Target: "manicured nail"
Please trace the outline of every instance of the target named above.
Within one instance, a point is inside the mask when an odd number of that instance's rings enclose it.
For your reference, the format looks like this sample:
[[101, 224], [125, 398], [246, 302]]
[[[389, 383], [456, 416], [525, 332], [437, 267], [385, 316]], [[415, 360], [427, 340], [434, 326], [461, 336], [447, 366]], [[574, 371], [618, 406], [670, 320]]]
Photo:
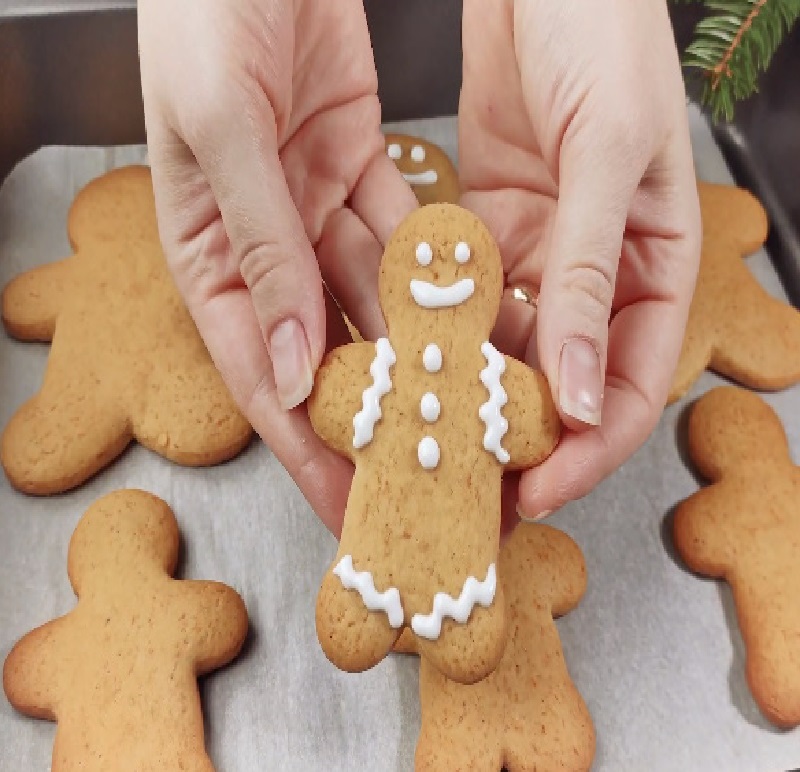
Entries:
[[525, 514], [517, 506], [517, 514], [523, 522], [531, 523], [539, 521], [543, 519], [552, 514], [552, 510], [545, 510], [533, 516], [529, 516]]
[[603, 393], [599, 356], [589, 341], [581, 338], [574, 338], [567, 341], [562, 348], [559, 372], [559, 402], [563, 412], [579, 421], [596, 426], [600, 424]]
[[290, 410], [302, 403], [309, 395], [313, 386], [313, 376], [309, 345], [302, 325], [296, 319], [287, 319], [276, 326], [269, 339], [269, 353], [271, 358], [279, 401], [283, 410]]

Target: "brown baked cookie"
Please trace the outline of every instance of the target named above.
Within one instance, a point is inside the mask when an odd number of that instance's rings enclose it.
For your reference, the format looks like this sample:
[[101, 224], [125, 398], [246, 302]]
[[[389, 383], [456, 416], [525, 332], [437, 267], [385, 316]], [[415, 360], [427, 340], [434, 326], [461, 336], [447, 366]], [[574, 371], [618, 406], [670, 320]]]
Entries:
[[733, 387], [719, 387], [706, 394], [692, 409], [689, 422], [689, 451], [699, 470], [712, 484], [685, 500], [675, 512], [674, 537], [678, 553], [692, 570], [709, 577], [724, 579], [732, 590], [746, 652], [746, 677], [755, 700], [766, 717], [781, 728], [800, 725], [800, 521], [800, 469], [792, 463], [784, 430], [775, 412], [755, 394]]
[[736, 187], [699, 182], [698, 186], [702, 213], [703, 237], [700, 268], [681, 353], [668, 400], [673, 402], [685, 395], [704, 370], [709, 368], [749, 388], [765, 390], [780, 390], [800, 381], [800, 311], [768, 294], [749, 270], [742, 258], [760, 248], [766, 240], [768, 225], [765, 210], [750, 193]]
[[580, 549], [566, 534], [543, 524], [520, 524], [500, 551], [499, 569], [509, 609], [510, 634], [505, 652], [497, 669], [479, 684], [464, 685], [448, 680], [423, 658], [420, 664], [421, 731], [416, 752], [416, 772], [465, 772], [469, 770], [523, 772], [554, 770], [581, 772], [590, 769], [595, 753], [595, 730], [586, 705], [569, 676], [554, 618], [566, 614], [578, 604], [586, 588], [586, 568]]
[[226, 585], [208, 581], [179, 581], [171, 578], [179, 553], [179, 530], [171, 510], [161, 499], [139, 490], [121, 490], [106, 496], [90, 507], [79, 522], [69, 545], [68, 574], [79, 601], [73, 611], [27, 634], [9, 653], [3, 672], [3, 686], [10, 703], [23, 714], [58, 722], [52, 761], [52, 772], [78, 769], [99, 772], [111, 769], [211, 771], [213, 767], [204, 749], [204, 725], [196, 679], [236, 658], [248, 631], [248, 617], [242, 599]]
[[448, 156], [440, 147], [421, 138], [402, 134], [385, 134], [387, 155], [393, 160], [411, 187], [421, 205], [436, 203], [458, 203], [460, 195], [458, 173]]
[[6, 286], [2, 298], [2, 319], [10, 334], [25, 341], [53, 341], [41, 390], [13, 416], [2, 437], [1, 462], [14, 487], [29, 494], [48, 495], [75, 488], [114, 460], [134, 438], [155, 452], [181, 465], [202, 466], [223, 462], [238, 454], [250, 441], [252, 429], [236, 407], [170, 277], [158, 236], [150, 171], [145, 167], [128, 167], [111, 172], [91, 182], [78, 195], [69, 213], [68, 232], [75, 255], [24, 273]]
[[317, 603], [316, 621], [319, 641], [329, 659], [346, 672], [372, 668], [390, 651], [405, 626], [413, 629], [420, 651], [450, 679], [468, 683], [484, 678], [499, 662], [505, 643], [505, 606], [495, 578], [500, 529], [500, 493], [502, 472], [537, 465], [551, 453], [559, 438], [560, 422], [545, 377], [499, 352], [487, 341], [498, 312], [503, 285], [500, 254], [487, 229], [473, 214], [454, 205], [440, 204], [417, 209], [401, 224], [387, 245], [380, 268], [379, 297], [389, 333], [387, 338], [335, 348], [323, 361], [307, 406], [316, 432], [334, 450], [354, 461], [356, 467], [337, 556], [323, 580]]

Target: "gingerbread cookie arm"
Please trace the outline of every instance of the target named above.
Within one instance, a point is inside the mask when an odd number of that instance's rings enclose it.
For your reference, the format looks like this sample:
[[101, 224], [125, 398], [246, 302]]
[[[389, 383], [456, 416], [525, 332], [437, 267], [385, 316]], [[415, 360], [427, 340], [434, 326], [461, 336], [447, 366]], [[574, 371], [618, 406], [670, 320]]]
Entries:
[[70, 296], [70, 274], [74, 267], [75, 256], [38, 267], [19, 276], [10, 282], [5, 288], [2, 295], [2, 320], [9, 334], [20, 340], [46, 342], [52, 340], [55, 330], [56, 320], [64, 299]]
[[252, 427], [236, 407], [230, 394], [212, 362], [208, 360], [204, 349], [193, 352], [187, 351], [177, 355], [178, 361], [160, 363], [158, 370], [151, 375], [141, 408], [133, 418], [133, 433], [141, 444], [162, 456], [183, 466], [208, 466], [224, 462], [234, 457], [247, 446], [252, 436]]
[[84, 482], [107, 465], [123, 451], [132, 438], [130, 423], [120, 406], [91, 398], [92, 390], [90, 386], [83, 388], [81, 379], [77, 378], [66, 387], [50, 386], [46, 375], [44, 387], [38, 395], [27, 402], [15, 413], [5, 430], [0, 441], [0, 459], [9, 480], [16, 489], [32, 495], [50, 495], [66, 491]]
[[12, 649], [5, 661], [3, 671], [3, 689], [11, 705], [20, 712], [31, 717], [55, 721], [59, 697], [58, 686], [60, 682], [59, 674], [69, 664], [62, 661], [56, 661], [54, 654], [64, 633], [65, 617], [47, 623], [25, 635]]
[[[364, 400], [379, 399], [380, 388], [374, 394], [365, 392], [371, 386], [380, 386], [370, 372], [387, 369], [373, 365], [378, 357], [378, 346], [372, 342], [351, 343], [334, 349], [326, 356], [317, 373], [313, 390], [307, 401], [308, 411], [314, 431], [333, 450], [346, 458], [353, 459], [355, 434], [354, 419], [364, 408]], [[390, 367], [391, 357], [386, 363]], [[383, 373], [378, 375], [379, 381]]]
[[202, 635], [194, 638], [192, 649], [196, 675], [203, 675], [221, 667], [230, 662], [238, 656], [248, 632], [249, 624], [246, 608], [242, 599], [233, 589], [219, 582], [194, 580], [173, 581], [173, 585], [179, 586], [184, 608], [191, 608], [191, 615], [185, 615], [184, 623], [189, 631], [202, 631]]
[[[750, 388], [769, 390], [780, 390], [800, 382], [800, 311], [770, 296], [748, 272], [747, 279], [741, 283], [749, 289], [734, 313], [730, 313], [722, 327], [711, 360], [711, 368]], [[748, 271], [743, 265], [738, 270]]]
[[528, 469], [541, 463], [552, 453], [559, 440], [561, 428], [560, 420], [551, 396], [551, 392], [544, 375], [513, 358], [504, 355], [505, 371], [502, 381], [508, 400], [502, 412], [508, 422], [508, 431], [502, 439], [502, 445], [510, 457], [505, 467], [510, 471]]
[[728, 490], [727, 480], [700, 490], [679, 505], [675, 513], [673, 525], [673, 537], [676, 549], [686, 564], [692, 571], [710, 578], [727, 578], [731, 564], [735, 557], [735, 539], [732, 535], [734, 515], [730, 511], [731, 495], [737, 495], [735, 491]]

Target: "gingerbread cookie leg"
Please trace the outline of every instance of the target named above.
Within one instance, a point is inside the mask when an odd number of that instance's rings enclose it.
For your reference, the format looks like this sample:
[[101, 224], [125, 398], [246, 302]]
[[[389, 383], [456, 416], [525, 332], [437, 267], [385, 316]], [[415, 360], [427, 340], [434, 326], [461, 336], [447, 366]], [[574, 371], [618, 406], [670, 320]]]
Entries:
[[[238, 412], [215, 367], [199, 350], [197, 360], [192, 363], [164, 361], [155, 377], [149, 381], [145, 394], [141, 419], [133, 425], [134, 436], [141, 444], [168, 459], [185, 466], [209, 466], [226, 461], [237, 455], [250, 441], [252, 434], [250, 425], [242, 414]], [[187, 384], [192, 384], [192, 388], [187, 390]]]
[[369, 575], [354, 568], [351, 555], [338, 562], [332, 571], [326, 573], [318, 595], [316, 609], [316, 625], [319, 642], [327, 658], [337, 667], [347, 672], [362, 672], [376, 665], [389, 653], [401, 633], [403, 621], [403, 613], [397, 589], [378, 590]]
[[39, 267], [18, 277], [7, 285], [2, 294], [2, 320], [9, 334], [20, 340], [46, 342], [52, 339], [62, 299], [69, 294], [69, 273], [75, 258], [66, 259]]
[[[467, 623], [459, 623], [447, 618], [442, 623], [441, 635], [436, 640], [429, 640], [417, 633], [417, 648], [421, 656], [431, 663], [436, 670], [451, 680], [464, 684], [472, 684], [482, 679], [496, 668], [502, 657], [506, 644], [506, 606], [502, 588], [497, 582], [492, 603], [488, 607], [474, 606]], [[462, 656], [469, 651], [469, 658]]]
[[0, 459], [10, 482], [17, 489], [30, 495], [51, 495], [74, 487], [87, 480], [121, 454], [132, 438], [129, 422], [122, 410], [112, 403], [99, 404], [93, 400], [91, 387], [82, 388], [82, 381], [77, 381], [65, 387], [51, 388], [46, 384], [40, 393], [21, 407], [12, 418], [5, 430], [0, 447]]

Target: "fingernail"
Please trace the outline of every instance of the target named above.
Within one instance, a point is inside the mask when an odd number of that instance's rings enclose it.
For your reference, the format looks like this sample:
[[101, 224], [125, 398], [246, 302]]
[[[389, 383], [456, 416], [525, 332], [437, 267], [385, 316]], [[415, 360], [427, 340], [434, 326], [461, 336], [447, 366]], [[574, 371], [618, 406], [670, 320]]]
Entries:
[[529, 516], [525, 514], [517, 506], [517, 514], [523, 522], [531, 523], [539, 521], [544, 519], [552, 514], [552, 510], [545, 510], [533, 516]]
[[309, 395], [313, 386], [313, 376], [309, 346], [303, 327], [296, 319], [287, 319], [276, 326], [269, 339], [270, 357], [272, 362], [279, 402], [283, 410], [290, 410], [302, 403]]
[[567, 341], [562, 349], [559, 371], [559, 402], [563, 412], [579, 421], [596, 426], [600, 424], [602, 401], [602, 381], [598, 354], [589, 341], [581, 338], [574, 338]]

